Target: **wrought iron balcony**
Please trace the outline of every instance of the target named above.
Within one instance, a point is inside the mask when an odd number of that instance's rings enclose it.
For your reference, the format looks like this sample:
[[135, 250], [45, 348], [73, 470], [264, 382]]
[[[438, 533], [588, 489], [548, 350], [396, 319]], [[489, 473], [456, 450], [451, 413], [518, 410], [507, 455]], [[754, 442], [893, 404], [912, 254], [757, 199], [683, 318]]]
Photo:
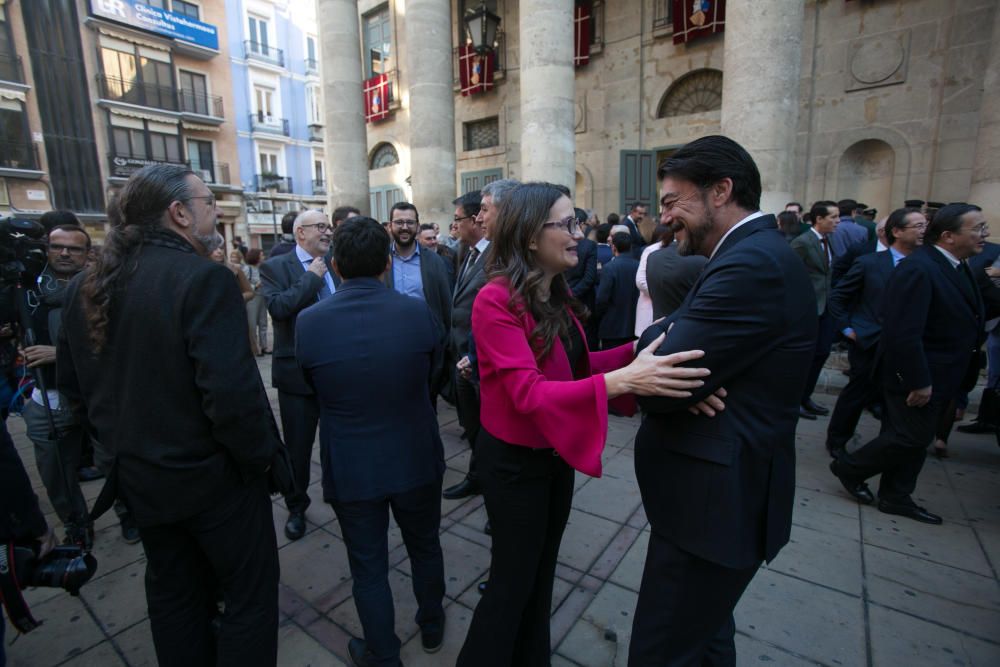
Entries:
[[269, 190], [273, 190], [279, 193], [292, 193], [292, 177], [282, 177], [281, 175], [264, 173], [255, 175], [255, 184], [257, 192], [264, 192]]
[[172, 87], [146, 83], [136, 80], [125, 80], [117, 77], [98, 75], [97, 80], [102, 98], [124, 103], [170, 111], [179, 111], [177, 88]]
[[315, 142], [323, 142], [325, 137], [323, 124], [308, 124], [309, 140]]
[[318, 74], [319, 70], [319, 61], [315, 58], [305, 58], [305, 70], [307, 74]]
[[30, 170], [38, 170], [40, 164], [36, 145], [28, 140], [21, 142], [0, 142], [0, 168], [7, 169]]
[[203, 94], [187, 89], [182, 89], [178, 92], [180, 105], [180, 110], [185, 113], [197, 114], [202, 116], [206, 116], [220, 118], [224, 118], [223, 101], [221, 96]]
[[188, 165], [206, 184], [215, 185], [231, 185], [229, 164], [220, 162], [204, 163], [200, 163], [193, 161], [188, 161]]
[[327, 184], [325, 180], [313, 180], [312, 185], [313, 195], [327, 195]]
[[23, 67], [21, 57], [14, 54], [4, 53], [0, 53], [0, 80], [18, 83], [24, 83]]
[[250, 127], [252, 132], [266, 132], [276, 134], [281, 134], [285, 136], [290, 136], [290, 127], [288, 119], [278, 118], [264, 114], [263, 112], [258, 112], [249, 114]]
[[284, 51], [269, 45], [248, 40], [244, 42], [245, 58], [249, 60], [256, 60], [285, 67]]

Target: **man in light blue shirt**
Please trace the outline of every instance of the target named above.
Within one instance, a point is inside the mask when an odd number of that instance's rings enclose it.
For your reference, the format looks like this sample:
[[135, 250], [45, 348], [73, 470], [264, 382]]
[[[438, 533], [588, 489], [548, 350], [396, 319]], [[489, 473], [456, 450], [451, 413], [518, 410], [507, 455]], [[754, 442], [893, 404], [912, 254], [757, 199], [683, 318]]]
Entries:
[[418, 212], [415, 206], [407, 202], [399, 202], [391, 209], [389, 230], [392, 238], [391, 254], [393, 287], [399, 293], [425, 300], [421, 270], [420, 244], [416, 242], [419, 226]]

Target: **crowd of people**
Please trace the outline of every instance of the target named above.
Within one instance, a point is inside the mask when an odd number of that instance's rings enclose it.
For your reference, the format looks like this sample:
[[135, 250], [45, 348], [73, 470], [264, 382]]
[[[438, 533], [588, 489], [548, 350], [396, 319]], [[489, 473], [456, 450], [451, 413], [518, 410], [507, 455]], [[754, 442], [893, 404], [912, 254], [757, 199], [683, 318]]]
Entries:
[[[832, 411], [827, 436], [831, 472], [856, 501], [876, 503], [866, 480], [879, 473], [878, 510], [933, 524], [942, 520], [911, 499], [928, 447], [945, 456], [948, 434], [981, 370], [979, 349], [1000, 315], [1000, 246], [986, 243], [986, 219], [976, 205], [909, 202], [876, 223], [877, 212], [853, 200], [790, 203], [776, 217], [760, 211], [761, 180], [751, 156], [734, 141], [713, 135], [683, 146], [659, 166], [658, 221], [641, 201], [601, 222], [594, 211], [577, 208], [565, 185], [504, 179], [455, 198], [453, 220], [445, 233], [408, 202], [394, 203], [387, 221], [374, 221], [352, 206], [287, 214], [269, 257], [235, 237], [228, 252], [216, 230], [216, 198], [198, 176], [182, 167], [157, 164], [133, 174], [108, 209], [111, 229], [99, 253], [75, 219], [48, 220], [47, 266], [30, 295], [38, 338], [21, 350], [37, 386], [22, 411], [42, 482], [70, 543], [91, 548], [94, 517], [114, 506], [126, 542], [142, 542], [147, 558], [146, 592], [156, 655], [161, 664], [276, 664], [279, 566], [270, 495], [282, 494], [288, 514], [283, 533], [293, 541], [307, 533], [312, 452], [319, 432], [322, 496], [340, 521], [363, 636], [351, 638], [346, 649], [355, 665], [400, 665], [387, 563], [390, 512], [409, 554], [422, 646], [430, 654], [441, 648], [446, 633], [444, 556], [440, 541], [441, 499], [483, 494], [492, 544], [490, 572], [457, 661], [461, 667], [549, 665], [549, 618], [557, 556], [571, 506], [576, 472], [600, 478], [609, 414], [643, 414], [635, 445], [637, 481], [651, 530], [628, 656], [628, 665], [735, 665], [733, 609], [761, 564], [772, 559], [789, 539], [794, 491], [796, 422], [830, 414], [812, 395], [833, 344], [847, 346], [851, 378]], [[444, 457], [436, 412], [442, 401], [453, 404], [472, 454], [461, 482], [443, 489]], [[1, 539], [51, 540], [53, 532], [35, 514], [3, 525]], [[106, 483], [96, 508], [88, 509], [79, 483], [88, 448]], [[280, 423], [274, 418], [254, 356], [272, 354], [270, 383], [277, 390]], [[883, 421], [879, 437], [855, 447], [855, 431], [865, 408]], [[12, 495], [25, 484], [7, 484], [12, 442], [5, 436], [1, 486]], [[984, 410], [970, 431], [993, 432], [998, 419]]]

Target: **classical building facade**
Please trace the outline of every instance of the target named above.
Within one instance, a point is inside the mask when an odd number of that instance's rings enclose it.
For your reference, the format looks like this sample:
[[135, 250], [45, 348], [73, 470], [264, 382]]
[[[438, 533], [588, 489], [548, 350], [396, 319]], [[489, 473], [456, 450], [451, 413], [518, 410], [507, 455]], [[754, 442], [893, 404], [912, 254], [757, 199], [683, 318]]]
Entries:
[[[995, 0], [948, 3], [937, 0], [883, 0], [851, 1], [727, 0], [724, 31], [684, 41], [674, 31], [673, 3], [668, 0], [486, 0], [485, 5], [501, 19], [494, 52], [469, 66], [465, 18], [482, 0], [317, 0], [325, 71], [324, 86], [330, 205], [366, 203], [382, 219], [394, 199], [410, 199], [439, 222], [449, 219], [453, 196], [500, 177], [559, 181], [574, 189], [577, 204], [607, 215], [633, 201], [656, 202], [655, 165], [682, 144], [707, 134], [724, 133], [743, 143], [758, 161], [764, 180], [764, 209], [777, 210], [790, 200], [853, 197], [885, 213], [910, 198], [940, 201], [974, 201], [1000, 213], [1000, 13]], [[492, 85], [478, 85], [469, 76], [488, 78], [492, 67]], [[361, 52], [340, 47], [358, 42]]]
[[2, 151], [0, 174], [6, 182], [4, 190], [10, 213], [32, 216], [53, 208], [70, 209], [79, 215], [99, 242], [106, 230], [106, 204], [132, 172], [150, 163], [185, 164], [198, 173], [215, 193], [222, 213], [219, 229], [229, 240], [245, 222], [232, 83], [224, 2], [216, 0], [5, 0], [2, 7], [8, 47], [0, 38], [0, 73], [0, 108], [7, 114], [13, 100], [21, 105], [21, 135], [12, 130], [18, 125], [8, 118], [2, 127], [9, 133], [0, 140], [20, 147], [28, 139], [24, 169], [8, 166], [16, 152]]
[[310, 0], [224, 0], [232, 67], [232, 94], [234, 98], [240, 168], [247, 209], [247, 238], [251, 245], [269, 248], [273, 243], [280, 219], [286, 212], [323, 207], [326, 201], [326, 160], [324, 150], [324, 126], [320, 83], [321, 69], [314, 3]]

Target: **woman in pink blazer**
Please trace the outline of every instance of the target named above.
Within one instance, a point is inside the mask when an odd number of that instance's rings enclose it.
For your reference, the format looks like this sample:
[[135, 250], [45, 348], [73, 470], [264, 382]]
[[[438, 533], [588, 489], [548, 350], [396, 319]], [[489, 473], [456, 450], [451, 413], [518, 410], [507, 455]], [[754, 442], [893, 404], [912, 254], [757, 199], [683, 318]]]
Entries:
[[561, 273], [576, 264], [577, 222], [571, 200], [549, 184], [529, 183], [518, 187], [502, 201], [485, 262], [489, 278], [474, 302], [472, 324], [481, 380], [481, 431], [476, 444], [477, 463], [493, 539], [490, 582], [477, 607], [458, 661], [458, 667], [530, 667], [550, 665], [549, 615], [557, 554], [571, 505], [575, 469], [597, 478], [601, 473], [601, 456], [606, 439], [609, 399], [621, 413], [634, 414], [634, 394], [685, 397], [700, 384], [708, 369], [682, 368], [678, 364], [704, 356], [701, 350], [654, 357], [660, 339], [635, 357], [634, 342], [602, 352], [589, 352], [580, 322], [587, 311], [571, 294]]

